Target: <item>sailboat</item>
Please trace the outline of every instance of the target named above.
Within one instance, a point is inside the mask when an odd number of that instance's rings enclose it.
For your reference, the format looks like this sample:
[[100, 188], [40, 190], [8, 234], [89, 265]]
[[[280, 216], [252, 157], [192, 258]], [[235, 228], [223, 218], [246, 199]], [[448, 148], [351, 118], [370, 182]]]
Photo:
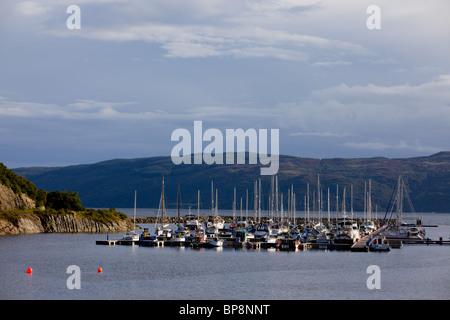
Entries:
[[190, 206], [189, 209], [189, 214], [185, 216], [185, 227], [189, 230], [190, 234], [188, 239], [189, 245], [195, 248], [200, 247], [204, 241], [206, 236], [205, 237], [205, 232], [203, 227], [200, 222], [200, 190], [198, 190], [197, 205], [197, 216], [193, 215], [190, 211]]
[[[132, 231], [127, 232], [123, 238], [122, 239], [122, 240], [135, 241], [139, 241], [139, 234], [134, 231], [136, 230], [132, 230]], [[136, 206], [137, 194], [137, 190], [135, 190], [134, 205], [134, 216], [133, 223], [135, 226], [136, 220]]]
[[350, 219], [345, 219], [347, 218], [345, 202], [346, 198], [345, 191], [346, 193], [346, 188], [344, 187], [343, 193], [342, 212], [343, 220], [338, 223], [337, 233], [333, 241], [337, 244], [352, 244], [357, 241], [360, 237], [359, 229], [357, 223]]
[[168, 224], [164, 224], [165, 205], [164, 192], [164, 177], [163, 175], [162, 184], [162, 191], [160, 203], [161, 213], [161, 226], [156, 226], [155, 230], [155, 234], [158, 238], [160, 240], [166, 240], [170, 238], [172, 234], [172, 230], [168, 228], [169, 226]]
[[224, 229], [225, 225], [223, 218], [218, 215], [218, 191], [216, 188], [216, 201], [214, 206], [214, 193], [213, 182], [211, 182], [211, 215], [205, 223], [205, 234], [207, 238], [216, 237], [218, 236], [220, 230]]
[[177, 202], [178, 222], [178, 228], [170, 240], [172, 245], [179, 246], [184, 246], [186, 241], [186, 237], [190, 236], [189, 235], [189, 232], [187, 228], [182, 225], [180, 219], [180, 189], [178, 184], [177, 197]]
[[[404, 223], [403, 218], [403, 204], [404, 196], [408, 197], [407, 198], [412, 212], [415, 212], [410, 199], [406, 190], [403, 178], [402, 179], [401, 174], [398, 179], [397, 188], [397, 192], [392, 206], [390, 209], [390, 216], [388, 221], [392, 221], [391, 218], [395, 206], [396, 208], [396, 218], [392, 226], [382, 234], [388, 239], [418, 240], [425, 240], [425, 230], [417, 226], [412, 225]], [[386, 222], [386, 218], [389, 208], [388, 208], [383, 222]]]

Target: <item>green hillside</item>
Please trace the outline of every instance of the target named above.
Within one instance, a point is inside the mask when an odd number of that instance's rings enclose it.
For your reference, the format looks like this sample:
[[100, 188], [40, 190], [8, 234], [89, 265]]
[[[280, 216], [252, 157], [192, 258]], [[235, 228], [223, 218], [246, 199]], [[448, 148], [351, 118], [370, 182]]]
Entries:
[[[219, 209], [231, 209], [233, 198], [233, 187], [237, 188], [238, 204], [242, 196], [245, 205], [246, 190], [249, 189], [250, 208], [253, 208], [253, 182], [261, 177], [262, 182], [263, 206], [267, 206], [271, 177], [260, 175], [259, 165], [174, 165], [169, 157], [152, 157], [150, 158], [109, 160], [93, 164], [50, 168], [19, 168], [13, 170], [18, 174], [30, 180], [38, 187], [47, 190], [77, 190], [85, 207], [132, 207], [134, 203], [134, 190], [138, 190], [138, 204], [139, 208], [150, 207], [158, 207], [160, 198], [162, 175], [165, 175], [165, 190], [168, 207], [176, 207], [176, 184], [180, 184], [182, 202], [186, 208], [190, 203], [196, 209], [197, 197], [197, 190], [201, 190], [201, 202], [204, 209], [210, 208], [211, 198], [211, 179], [219, 192]], [[399, 174], [403, 175], [416, 212], [450, 212], [450, 152], [441, 152], [430, 156], [402, 159], [372, 158], [350, 159], [316, 159], [280, 156], [280, 169], [278, 175], [280, 190], [286, 196], [288, 188], [293, 184], [296, 195], [297, 210], [303, 210], [307, 182], [310, 183], [312, 209], [313, 192], [317, 192], [317, 179], [318, 173], [326, 206], [327, 191], [330, 187], [331, 208], [335, 209], [336, 185], [339, 185], [339, 197], [342, 201], [342, 190], [346, 187], [348, 209], [350, 202], [350, 185], [354, 188], [354, 210], [363, 210], [364, 202], [364, 185], [371, 178], [373, 206], [378, 205], [379, 211], [384, 210], [388, 203]]]
[[0, 184], [12, 189], [15, 194], [19, 194], [24, 193], [33, 200], [38, 207], [44, 205], [46, 201], [47, 193], [43, 190], [39, 190], [34, 184], [23, 177], [15, 173], [11, 170], [6, 167], [3, 163], [0, 163]]

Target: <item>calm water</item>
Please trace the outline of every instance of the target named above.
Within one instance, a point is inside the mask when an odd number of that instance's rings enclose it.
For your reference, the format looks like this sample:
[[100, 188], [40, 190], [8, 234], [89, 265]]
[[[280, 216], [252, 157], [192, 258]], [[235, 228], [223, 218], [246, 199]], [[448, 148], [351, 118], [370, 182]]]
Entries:
[[[107, 239], [105, 234], [33, 234], [0, 237], [0, 299], [198, 299], [205, 300], [216, 299], [269, 300], [288, 299], [450, 299], [450, 245], [404, 245], [402, 249], [395, 249], [385, 253], [359, 253], [332, 251], [314, 251], [280, 252], [264, 250], [228, 249], [210, 249], [196, 250], [188, 248], [163, 248], [95, 245], [95, 240]], [[450, 233], [450, 214], [424, 214], [424, 224], [438, 224], [439, 228], [427, 228], [427, 235], [434, 240], [441, 236], [448, 240]], [[365, 284], [369, 276], [366, 272], [368, 265], [378, 265], [381, 271], [381, 289], [369, 290]], [[66, 273], [68, 265], [78, 265], [81, 271], [81, 289], [68, 290], [66, 283], [71, 274]], [[28, 267], [34, 268], [32, 276], [26, 273]], [[112, 234], [109, 238], [120, 238], [122, 234]], [[97, 273], [97, 267], [104, 269], [102, 274]]]

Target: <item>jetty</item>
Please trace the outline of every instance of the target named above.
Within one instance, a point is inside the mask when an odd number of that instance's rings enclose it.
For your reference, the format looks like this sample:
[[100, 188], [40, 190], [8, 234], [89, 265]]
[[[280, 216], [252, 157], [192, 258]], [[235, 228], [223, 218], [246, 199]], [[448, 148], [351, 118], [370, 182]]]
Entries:
[[361, 239], [357, 239], [357, 240], [351, 247], [351, 251], [354, 252], [365, 252], [370, 251], [370, 243], [384, 231], [388, 228], [388, 225], [386, 225], [363, 237]]
[[96, 245], [131, 245], [129, 246], [135, 245], [139, 245], [138, 241], [137, 241], [117, 239], [115, 240], [98, 240], [96, 241]]

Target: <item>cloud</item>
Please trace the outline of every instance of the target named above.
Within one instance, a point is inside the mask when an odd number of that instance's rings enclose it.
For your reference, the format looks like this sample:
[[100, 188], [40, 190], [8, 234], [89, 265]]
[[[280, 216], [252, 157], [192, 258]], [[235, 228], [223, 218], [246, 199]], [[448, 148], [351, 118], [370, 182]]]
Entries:
[[16, 4], [15, 9], [15, 10], [18, 15], [29, 16], [33, 16], [42, 15], [50, 11], [49, 7], [36, 2], [30, 1], [24, 1]]
[[[80, 0], [75, 3], [81, 7], [81, 30], [71, 31], [66, 28], [66, 7], [74, 3], [69, 0], [3, 0], [0, 12], [0, 34], [4, 40], [1, 53], [0, 97], [0, 128], [24, 138], [15, 144], [22, 149], [30, 137], [44, 141], [60, 129], [67, 129], [69, 139], [76, 136], [73, 132], [105, 139], [132, 140], [142, 132], [159, 138], [162, 133], [178, 127], [189, 127], [194, 120], [204, 120], [205, 126], [220, 128], [280, 128], [280, 135], [288, 140], [285, 152], [326, 149], [327, 157], [346, 150], [371, 154], [413, 151], [418, 153], [442, 147], [449, 149], [450, 89], [450, 38], [445, 31], [450, 25], [447, 0], [435, 0], [432, 6], [417, 0], [379, 3], [382, 10], [382, 29], [375, 31], [366, 29], [367, 3], [357, 0], [151, 0]], [[132, 136], [116, 133], [117, 127], [134, 132]], [[34, 134], [15, 131], [16, 122]], [[52, 131], [48, 136], [41, 136], [41, 131]], [[168, 144], [163, 138], [156, 143]], [[87, 126], [89, 134], [83, 134]]]
[[117, 103], [107, 102], [102, 102], [90, 100], [79, 100], [73, 103], [66, 105], [60, 105], [49, 103], [26, 102], [10, 101], [3, 97], [0, 101], [0, 115], [4, 117], [14, 117], [40, 119], [58, 119], [81, 120], [114, 120], [135, 119], [135, 120], [152, 118], [157, 116], [157, 113], [151, 112], [132, 112], [125, 110], [119, 110], [123, 107], [133, 105], [134, 102]]
[[447, 150], [443, 147], [422, 146], [417, 140], [413, 143], [409, 144], [404, 141], [400, 141], [397, 143], [390, 143], [392, 144], [381, 142], [373, 142], [369, 141], [365, 142], [346, 142], [342, 144], [343, 146], [355, 149], [364, 150], [384, 151], [387, 150], [406, 150], [429, 153], [436, 153], [443, 150]]
[[320, 62], [316, 62], [310, 65], [314, 67], [320, 66], [318, 67], [331, 67], [344, 65], [347, 66], [352, 64], [351, 62], [347, 61], [322, 61]]
[[339, 138], [351, 136], [353, 134], [349, 133], [343, 133], [325, 132], [293, 132], [295, 133], [291, 133], [290, 136], [307, 136], [326, 137], [335, 137]]
[[[263, 57], [294, 61], [306, 61], [310, 55], [304, 51], [309, 50], [324, 50], [334, 54], [337, 52], [352, 55], [369, 55], [370, 51], [363, 46], [345, 41], [329, 39], [322, 37], [293, 33], [281, 30], [247, 26], [240, 26], [220, 27], [208, 25], [178, 25], [146, 23], [146, 24], [120, 26], [113, 28], [89, 27], [76, 35], [97, 40], [118, 42], [141, 41], [159, 44], [166, 52], [165, 56], [171, 58], [197, 58], [212, 57], [259, 58]], [[50, 33], [56, 36], [70, 36], [64, 31], [56, 31]], [[334, 64], [349, 64], [342, 61]]]
[[[153, 1], [149, 2], [140, 0], [128, 1], [102, 1], [86, 0], [77, 2], [81, 9], [81, 29], [70, 33], [61, 22], [66, 17], [64, 7], [69, 1], [56, 4], [47, 0], [41, 2], [27, 1], [16, 4], [16, 10], [9, 11], [13, 15], [40, 15], [40, 20], [23, 21], [22, 29], [27, 30], [27, 25], [30, 32], [38, 32], [57, 37], [77, 37], [112, 42], [121, 42], [140, 41], [159, 45], [165, 52], [165, 58], [194, 58], [217, 57], [252, 58], [271, 58], [289, 61], [305, 61], [311, 59], [310, 51], [323, 51], [325, 56], [349, 55], [366, 56], [374, 53], [363, 45], [342, 39], [316, 35], [312, 32], [302, 32], [302, 28], [296, 24], [303, 15], [320, 10], [322, 1], [273, 0], [255, 1], [194, 0], [189, 2], [177, 0]], [[4, 14], [9, 14], [7, 5]], [[13, 19], [9, 19], [10, 23], [15, 23]]]

